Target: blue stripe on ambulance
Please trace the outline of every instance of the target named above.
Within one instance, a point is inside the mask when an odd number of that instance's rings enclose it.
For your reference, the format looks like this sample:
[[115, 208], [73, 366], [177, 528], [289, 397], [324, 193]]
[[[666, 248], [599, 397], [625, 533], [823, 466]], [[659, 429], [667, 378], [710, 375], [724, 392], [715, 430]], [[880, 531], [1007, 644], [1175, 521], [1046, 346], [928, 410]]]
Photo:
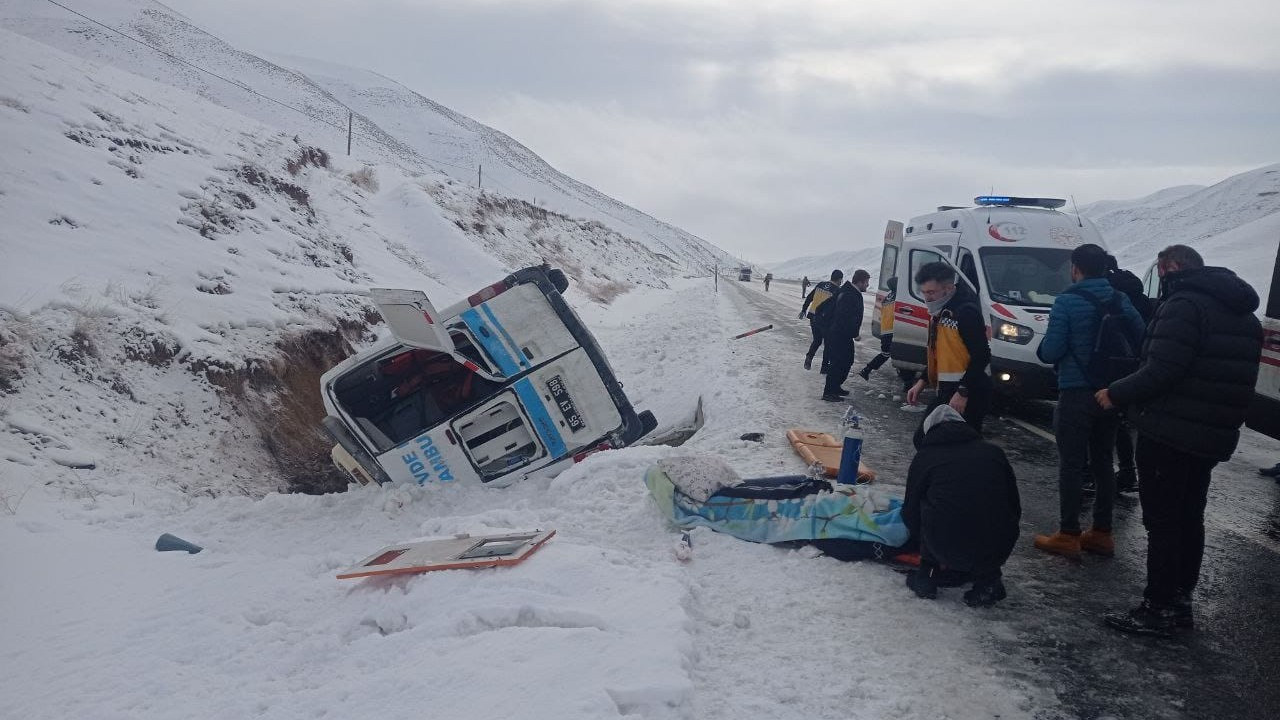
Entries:
[[482, 304], [481, 307], [489, 321], [501, 334], [506, 341], [514, 355], [515, 359], [523, 369], [531, 367], [521, 352], [517, 344], [501, 323], [497, 319], [490, 307], [486, 304]]
[[[486, 352], [494, 361], [503, 375], [509, 377], [519, 374], [520, 368], [507, 349], [488, 327], [477, 311], [472, 308], [461, 313], [460, 317], [467, 326]], [[497, 325], [497, 330], [505, 334], [500, 325]]]
[[567, 448], [555, 423], [542, 401], [539, 391], [535, 389], [531, 381], [527, 378], [514, 383], [512, 387], [519, 397], [524, 408], [533, 422], [534, 427], [551, 457], [560, 458], [566, 454]]

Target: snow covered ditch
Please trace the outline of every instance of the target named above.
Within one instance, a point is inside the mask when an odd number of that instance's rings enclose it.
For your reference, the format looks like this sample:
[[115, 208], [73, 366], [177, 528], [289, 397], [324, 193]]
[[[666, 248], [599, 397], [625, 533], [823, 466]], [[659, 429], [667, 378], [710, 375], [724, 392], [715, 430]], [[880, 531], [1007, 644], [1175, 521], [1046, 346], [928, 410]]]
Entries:
[[[773, 431], [792, 424], [832, 424], [838, 411], [815, 401], [792, 369], [797, 349], [789, 327], [736, 342], [727, 338], [756, 319], [735, 294], [702, 281], [679, 281], [672, 290], [628, 293], [608, 308], [571, 298], [603, 344], [632, 398], [667, 424], [679, 424], [703, 397], [708, 425], [680, 449], [641, 447], [597, 454], [555, 478], [498, 490], [466, 485], [357, 488], [331, 495], [197, 496], [161, 482], [165, 463], [141, 454], [131, 466], [79, 471], [65, 466], [1, 464], [6, 508], [0, 518], [5, 574], [21, 581], [0, 583], [0, 689], [15, 716], [27, 718], [311, 717], [458, 718], [1005, 717], [1031, 716], [1037, 694], [981, 663], [983, 619], [958, 604], [909, 600], [898, 574], [876, 564], [849, 564], [695, 531], [693, 561], [683, 565], [672, 556], [676, 538], [648, 498], [641, 476], [650, 464], [673, 453], [705, 452], [720, 455], [745, 474], [800, 470], [800, 463]], [[515, 568], [348, 581], [333, 576], [378, 547], [412, 538], [552, 527], [559, 533], [542, 551]], [[200, 554], [156, 553], [151, 545], [166, 531], [205, 547]], [[11, 411], [9, 433], [40, 434], [53, 444], [66, 439]], [[223, 461], [218, 447], [199, 447], [192, 431], [186, 448], [216, 469]], [[769, 430], [766, 443], [740, 441], [742, 431]]]

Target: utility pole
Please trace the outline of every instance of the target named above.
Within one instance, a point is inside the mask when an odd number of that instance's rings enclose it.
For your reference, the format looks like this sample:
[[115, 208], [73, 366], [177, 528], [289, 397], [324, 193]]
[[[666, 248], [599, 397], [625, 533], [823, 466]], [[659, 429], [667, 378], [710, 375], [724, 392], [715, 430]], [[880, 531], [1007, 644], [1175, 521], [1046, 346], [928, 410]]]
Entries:
[[352, 134], [353, 120], [353, 112], [349, 111], [348, 137], [347, 140], [347, 155], [350, 156], [351, 154]]
[[477, 187], [482, 189], [482, 164], [478, 166], [478, 174]]

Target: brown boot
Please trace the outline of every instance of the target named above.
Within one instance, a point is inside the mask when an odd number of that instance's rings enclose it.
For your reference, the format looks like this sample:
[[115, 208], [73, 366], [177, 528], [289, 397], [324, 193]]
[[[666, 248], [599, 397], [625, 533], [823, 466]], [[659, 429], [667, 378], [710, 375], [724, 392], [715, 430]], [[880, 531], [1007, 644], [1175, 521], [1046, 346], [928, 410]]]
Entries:
[[1081, 552], [1081, 536], [1079, 532], [1072, 533], [1059, 531], [1051, 535], [1036, 535], [1034, 541], [1034, 546], [1040, 550], [1074, 559], [1079, 559]]
[[1079, 538], [1079, 546], [1081, 550], [1108, 557], [1114, 556], [1115, 547], [1112, 532], [1108, 530], [1091, 529], [1081, 534]]

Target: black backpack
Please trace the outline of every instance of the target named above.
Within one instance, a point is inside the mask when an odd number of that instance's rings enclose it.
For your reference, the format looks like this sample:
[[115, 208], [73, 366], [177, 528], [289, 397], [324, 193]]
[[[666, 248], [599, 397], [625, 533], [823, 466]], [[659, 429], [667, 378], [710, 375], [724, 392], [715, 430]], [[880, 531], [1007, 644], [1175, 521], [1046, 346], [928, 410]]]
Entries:
[[1086, 378], [1095, 389], [1106, 388], [1113, 382], [1136, 371], [1139, 364], [1139, 338], [1133, 336], [1128, 320], [1123, 312], [1122, 293], [1114, 292], [1109, 300], [1103, 301], [1093, 294], [1077, 288], [1067, 291], [1084, 298], [1094, 305], [1097, 312], [1098, 329], [1090, 355], [1085, 363], [1081, 363]]

